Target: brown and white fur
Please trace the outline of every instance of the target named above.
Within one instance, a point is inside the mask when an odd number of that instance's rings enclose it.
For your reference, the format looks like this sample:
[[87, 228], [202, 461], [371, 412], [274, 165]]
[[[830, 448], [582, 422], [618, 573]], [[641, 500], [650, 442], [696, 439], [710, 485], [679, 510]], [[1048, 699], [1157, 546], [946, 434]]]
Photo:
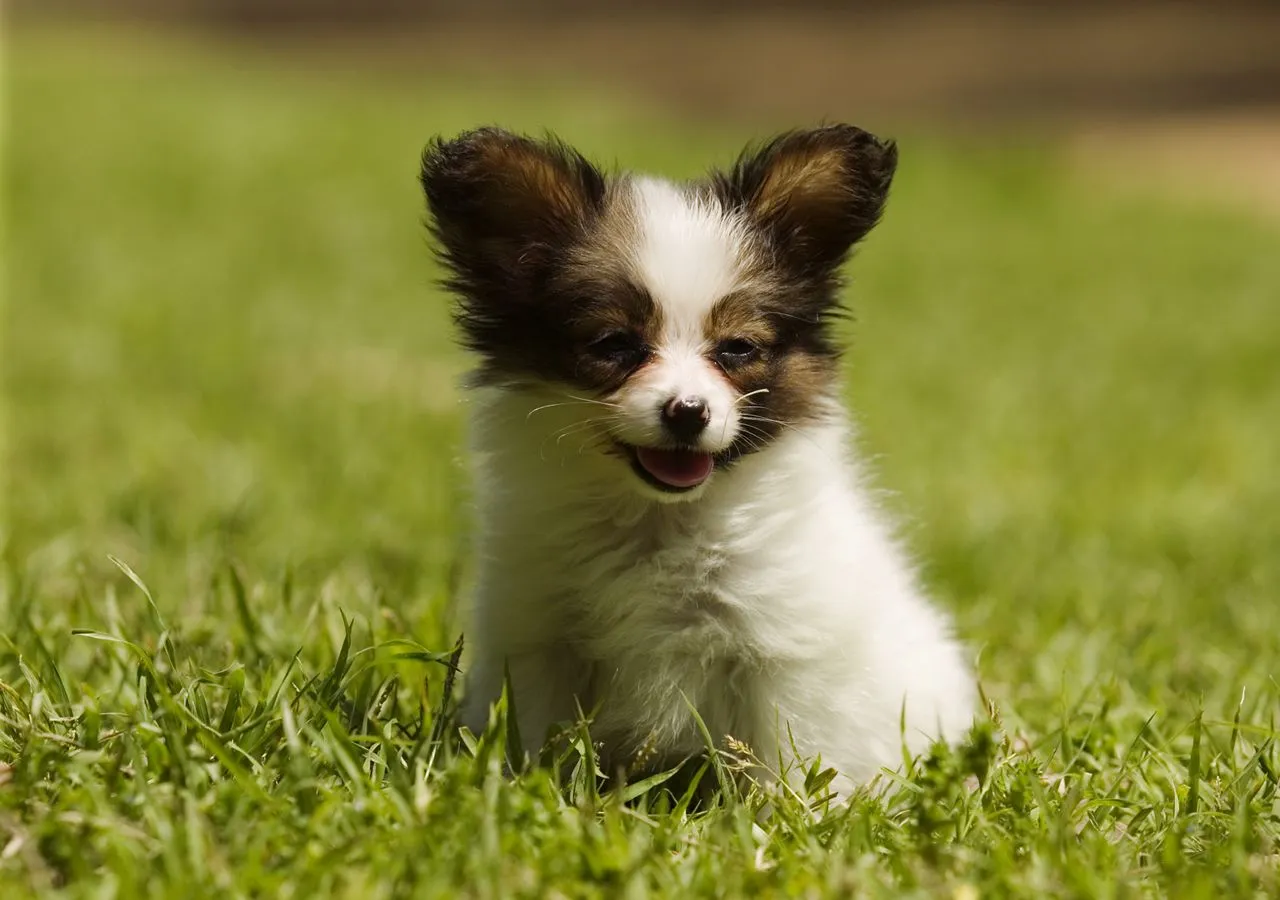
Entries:
[[743, 155], [732, 169], [689, 184], [630, 174], [607, 176], [567, 146], [487, 128], [431, 143], [423, 155], [422, 182], [463, 341], [479, 357], [470, 385], [478, 560], [463, 721], [480, 730], [509, 670], [522, 740], [535, 753], [553, 726], [586, 710], [609, 765], [625, 766], [638, 754], [667, 763], [706, 749], [692, 709], [718, 741], [728, 735], [749, 745], [770, 768], [818, 755], [840, 773], [843, 792], [936, 738], [955, 739], [970, 725], [976, 699], [972, 675], [943, 615], [929, 604], [849, 450], [849, 420], [840, 403], [839, 349], [831, 321], [840, 314], [838, 268], [881, 216], [897, 161], [895, 146], [849, 125], [787, 133]]

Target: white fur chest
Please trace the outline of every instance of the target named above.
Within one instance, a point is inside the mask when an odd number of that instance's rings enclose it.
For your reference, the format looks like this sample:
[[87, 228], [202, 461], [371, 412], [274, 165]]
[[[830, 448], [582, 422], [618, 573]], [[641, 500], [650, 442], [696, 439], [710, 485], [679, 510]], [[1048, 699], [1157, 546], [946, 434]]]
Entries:
[[565, 630], [579, 656], [590, 664], [590, 695], [597, 733], [607, 742], [633, 750], [648, 742], [667, 752], [695, 752], [703, 742], [692, 711], [696, 710], [716, 737], [742, 733], [741, 699], [750, 682], [767, 667], [768, 648], [763, 644], [749, 604], [731, 590], [735, 574], [744, 564], [735, 552], [733, 539], [660, 507], [654, 516], [620, 526], [614, 533], [599, 532], [592, 563], [581, 568], [573, 579], [570, 621]]
[[631, 655], [670, 661], [685, 653], [700, 661], [749, 651], [752, 639], [743, 599], [733, 595], [731, 585], [744, 564], [733, 533], [707, 522], [690, 507], [649, 506], [641, 512], [621, 505], [592, 516], [584, 509], [563, 510], [520, 528], [508, 519], [487, 534], [492, 551], [488, 576], [525, 595], [530, 608], [538, 608], [543, 623], [585, 658], [607, 670]]

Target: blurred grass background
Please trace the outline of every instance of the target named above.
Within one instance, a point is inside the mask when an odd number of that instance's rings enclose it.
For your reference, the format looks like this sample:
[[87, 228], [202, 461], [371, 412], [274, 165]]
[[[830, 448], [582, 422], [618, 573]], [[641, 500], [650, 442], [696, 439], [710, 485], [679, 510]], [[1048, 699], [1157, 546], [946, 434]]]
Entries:
[[[1257, 152], [1277, 130], [1261, 25], [1223, 14], [1215, 26], [1231, 65], [1142, 77], [1108, 99], [1105, 73], [1038, 105], [981, 98], [1017, 96], [1018, 71], [993, 63], [991, 95], [974, 86], [943, 113], [926, 77], [911, 94], [836, 83], [850, 64], [797, 39], [786, 59], [815, 54], [788, 91], [741, 88], [731, 103], [713, 61], [730, 54], [707, 21], [663, 33], [653, 21], [583, 25], [596, 55], [537, 53], [540, 39], [577, 46], [553, 20], [516, 25], [416, 22], [395, 32], [274, 25], [200, 31], [23, 17], [7, 30], [4, 367], [7, 438], [0, 680], [23, 692], [19, 660], [43, 659], [78, 696], [111, 709], [105, 649], [71, 638], [71, 628], [146, 633], [145, 609], [108, 554], [136, 569], [204, 666], [229, 667], [264, 640], [316, 670], [333, 662], [349, 615], [363, 644], [405, 636], [445, 650], [456, 637], [449, 616], [466, 551], [465, 472], [459, 457], [460, 398], [453, 384], [462, 370], [423, 235], [415, 163], [426, 138], [485, 122], [559, 134], [602, 162], [690, 177], [767, 132], [829, 114], [899, 137], [903, 160], [888, 216], [852, 267], [849, 391], [862, 439], [931, 584], [979, 655], [984, 686], [1012, 733], [1023, 734], [1049, 766], [1061, 737], [1101, 728], [1129, 740], [1153, 714], [1169, 742], [1199, 713], [1274, 734], [1280, 646], [1280, 223], [1269, 193], [1277, 157]], [[1147, 167], [1143, 150], [1167, 134], [1210, 133], [1231, 121], [1221, 141], [1187, 141], [1191, 155]], [[1244, 852], [1271, 861], [1279, 812], [1272, 800], [1254, 798], [1259, 824]], [[607, 77], [590, 77], [605, 32], [628, 47]], [[868, 35], [912, 34], [909, 14], [865, 20]], [[239, 613], [226, 568], [233, 566], [257, 618]], [[685, 92], [660, 51], [684, 46]], [[803, 29], [844, 36], [856, 58], [859, 29], [814, 28]], [[628, 26], [649, 40], [667, 32], [676, 43], [624, 43]], [[629, 58], [653, 59], [655, 78], [627, 67]], [[445, 48], [437, 66], [414, 45]], [[704, 62], [692, 33], [718, 48]], [[724, 19], [742, 35], [768, 30]], [[50, 850], [57, 871], [79, 871]], [[925, 11], [920, 33], [942, 26]]]

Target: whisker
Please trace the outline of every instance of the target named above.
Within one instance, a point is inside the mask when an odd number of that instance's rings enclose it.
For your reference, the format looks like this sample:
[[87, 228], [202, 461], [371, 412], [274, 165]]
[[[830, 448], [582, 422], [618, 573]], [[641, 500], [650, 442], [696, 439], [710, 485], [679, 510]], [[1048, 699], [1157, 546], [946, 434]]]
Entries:
[[585, 428], [594, 422], [595, 418], [589, 418], [585, 420], [573, 422], [563, 427], [550, 432], [544, 438], [540, 445], [539, 450], [540, 457], [545, 461], [545, 449], [548, 442], [574, 430]]
[[762, 441], [768, 440], [770, 435], [758, 427], [754, 426], [750, 423], [744, 423], [740, 428], [740, 434], [749, 438], [753, 438]]
[[591, 422], [583, 422], [561, 430], [556, 438], [556, 443], [558, 447], [565, 438], [580, 432], [586, 431], [595, 423]]
[[584, 397], [560, 391], [561, 396], [568, 398], [567, 401], [546, 404], [533, 408], [526, 416], [526, 422], [537, 412], [549, 409], [582, 404], [589, 405], [596, 405], [614, 409], [622, 409], [622, 404]]
[[[736, 407], [742, 402], [748, 398], [762, 394], [766, 394], [770, 392], [768, 388], [761, 388], [756, 390], [745, 393], [734, 400], [732, 406]], [[719, 440], [723, 443], [726, 433], [727, 435], [728, 416], [726, 416], [721, 435]]]
[[554, 439], [558, 448], [564, 438], [577, 432], [589, 430], [593, 426], [602, 425], [607, 432], [612, 433], [612, 425], [621, 419], [620, 414], [613, 413], [605, 415], [592, 417], [569, 424], [548, 434], [541, 443], [539, 452], [541, 458], [545, 461], [545, 449], [546, 443]]
[[751, 452], [757, 452], [763, 449], [763, 442], [765, 436], [746, 431], [742, 431], [739, 435], [744, 441]]
[[557, 437], [561, 437], [592, 426], [618, 420], [618, 416], [599, 416], [571, 423], [555, 431], [548, 435], [548, 439]]
[[830, 458], [827, 448], [823, 447], [813, 436], [789, 423], [752, 413], [744, 413], [741, 420], [775, 425], [781, 428], [789, 429], [795, 433], [802, 436]]
[[594, 401], [575, 400], [567, 402], [560, 402], [545, 404], [532, 409], [526, 416], [526, 422], [537, 412], [553, 408], [577, 405], [594, 402]]
[[770, 389], [766, 388], [761, 388], [744, 394], [743, 394], [736, 399], [733, 404], [735, 406], [745, 400], [753, 396], [770, 393]]
[[562, 395], [579, 402], [603, 406], [618, 409], [622, 409], [622, 404], [614, 402], [605, 401], [597, 399], [579, 397], [576, 395], [566, 393]]

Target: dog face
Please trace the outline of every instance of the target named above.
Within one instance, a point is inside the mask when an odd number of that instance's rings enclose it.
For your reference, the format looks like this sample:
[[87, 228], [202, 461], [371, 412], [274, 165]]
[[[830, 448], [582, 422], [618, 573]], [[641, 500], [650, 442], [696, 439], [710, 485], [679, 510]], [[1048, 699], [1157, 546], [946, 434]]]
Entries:
[[587, 410], [580, 422], [592, 449], [631, 467], [637, 487], [663, 501], [693, 497], [717, 470], [766, 447], [785, 428], [814, 417], [834, 392], [838, 352], [830, 329], [838, 307], [838, 269], [853, 246], [880, 220], [896, 164], [896, 147], [850, 125], [788, 133], [743, 154], [732, 169], [686, 185], [630, 175], [607, 177], [575, 151], [554, 139], [536, 141], [496, 129], [482, 129], [427, 146], [420, 175], [448, 286], [457, 297], [455, 315], [464, 343], [480, 357], [477, 382], [514, 389], [543, 388], [575, 399]]

